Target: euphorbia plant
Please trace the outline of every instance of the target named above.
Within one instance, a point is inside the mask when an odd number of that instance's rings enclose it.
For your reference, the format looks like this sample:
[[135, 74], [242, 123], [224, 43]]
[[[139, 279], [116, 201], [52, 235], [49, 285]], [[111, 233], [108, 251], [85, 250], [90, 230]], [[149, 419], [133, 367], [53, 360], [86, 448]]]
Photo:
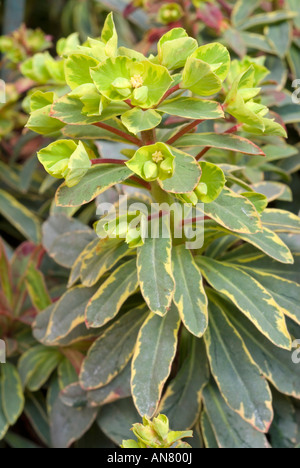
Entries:
[[123, 441], [122, 448], [192, 448], [188, 443], [182, 441], [181, 439], [188, 437], [192, 437], [192, 431], [170, 431], [168, 418], [164, 415], [159, 414], [152, 422], [146, 417], [143, 418], [143, 424], [138, 423], [133, 425], [132, 431], [138, 440], [131, 440]]
[[[64, 391], [63, 400], [67, 406], [91, 408], [108, 405], [98, 418], [100, 428], [110, 436], [108, 419], [122, 402], [113, 402], [131, 396], [140, 415], [150, 418], [160, 410], [171, 420], [171, 426], [184, 430], [198, 424], [202, 399], [204, 403], [201, 422], [207, 446], [269, 447], [266, 437], [273, 419], [272, 396], [267, 379], [282, 393], [299, 398], [300, 373], [291, 360], [290, 349], [300, 323], [299, 296], [299, 277], [291, 251], [277, 233], [300, 234], [299, 218], [287, 212], [267, 208], [268, 200], [262, 193], [257, 193], [236, 162], [236, 157], [264, 159], [270, 135], [284, 148], [285, 129], [268, 115], [268, 108], [260, 103], [259, 88], [268, 72], [261, 62], [233, 63], [226, 48], [218, 42], [201, 46], [182, 29], [173, 29], [160, 39], [157, 55], [146, 57], [133, 50], [118, 46], [118, 39], [112, 16], [108, 16], [100, 39], [89, 39], [85, 44], [61, 49], [62, 56], [53, 69], [60, 70], [59, 84], [62, 95], [64, 77], [67, 88], [62, 98], [56, 93], [57, 83], [46, 82], [45, 62], [33, 60], [23, 66], [23, 72], [36, 75], [47, 88], [31, 95], [31, 116], [26, 127], [58, 139], [37, 154], [49, 175], [66, 179], [56, 193], [56, 203], [68, 214], [74, 214], [83, 205], [115, 199], [117, 191], [129, 194], [128, 218], [124, 217], [121, 200], [112, 226], [110, 218], [102, 218], [94, 227], [101, 237], [85, 243], [84, 233], [78, 232], [78, 243], [84, 248], [72, 267], [69, 283], [70, 290], [55, 307], [39, 315], [35, 327], [43, 344], [50, 345], [58, 339], [76, 336], [88, 327], [99, 337], [91, 346], [81, 368], [79, 381]], [[169, 223], [165, 212], [175, 204], [183, 210], [186, 205], [197, 214], [182, 222], [193, 227], [201, 220], [204, 224], [205, 244], [190, 246], [187, 233], [180, 238], [175, 234], [177, 216], [171, 216]], [[148, 232], [158, 218], [165, 229], [165, 236], [142, 235], [146, 223]], [[144, 207], [161, 204], [156, 213], [131, 208], [137, 202], [143, 202]], [[213, 161], [213, 151], [230, 152], [231, 160]], [[132, 224], [135, 210], [140, 222]], [[98, 415], [91, 411], [89, 423]], [[113, 142], [101, 147], [100, 140]], [[61, 251], [66, 254], [68, 247], [65, 242]], [[53, 229], [51, 219], [45, 229]], [[260, 147], [252, 141], [259, 137]], [[226, 429], [229, 419], [232, 433]]]

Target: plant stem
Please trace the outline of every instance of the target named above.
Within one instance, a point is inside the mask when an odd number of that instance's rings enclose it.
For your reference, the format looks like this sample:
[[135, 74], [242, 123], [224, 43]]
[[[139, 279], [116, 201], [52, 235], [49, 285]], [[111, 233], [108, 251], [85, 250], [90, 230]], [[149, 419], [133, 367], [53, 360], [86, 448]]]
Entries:
[[[93, 159], [95, 160], [91, 160], [92, 165], [109, 164], [123, 165], [127, 162], [126, 160], [110, 159]], [[145, 188], [150, 191], [151, 190], [151, 186], [149, 183], [138, 177], [133, 175], [133, 176], [130, 177], [131, 180], [137, 183]]]
[[[238, 131], [239, 129], [243, 124], [237, 124], [225, 132], [223, 133], [226, 134], [232, 134]], [[210, 147], [206, 147], [196, 156], [196, 160], [198, 161], [212, 148]]]
[[244, 123], [239, 123], [241, 124], [237, 124], [231, 128], [226, 131], [225, 134], [231, 134], [237, 132], [243, 124]]
[[194, 224], [198, 222], [199, 221], [205, 221], [210, 220], [212, 219], [208, 216], [205, 216], [201, 217], [197, 217], [185, 220], [182, 221], [182, 225]]
[[159, 103], [156, 107], [159, 107], [161, 104], [163, 102], [171, 95], [177, 91], [181, 89], [179, 84], [169, 89], [162, 98]]
[[136, 107], [131, 103], [131, 101], [129, 99], [124, 102], [129, 105], [132, 109]]
[[194, 121], [183, 128], [166, 142], [167, 144], [171, 145], [187, 133], [188, 133], [193, 129], [203, 122], [205, 121], [203, 120], [196, 120]]
[[91, 160], [92, 165], [107, 164], [113, 164], [124, 165], [126, 161], [127, 160], [111, 159], [93, 159], [95, 160]]
[[151, 191], [151, 184], [147, 182], [142, 179], [141, 179], [137, 176], [131, 176], [130, 179], [135, 182], [142, 186], [146, 189], [150, 191]]
[[141, 140], [136, 137], [129, 135], [121, 130], [117, 129], [106, 124], [102, 122], [98, 122], [100, 123], [94, 123], [93, 125], [108, 131], [116, 135], [117, 135], [123, 139], [124, 139], [137, 146], [143, 146], [143, 144]]
[[156, 142], [156, 134], [155, 129], [150, 129], [152, 130], [148, 130], [141, 132], [142, 139], [143, 143], [145, 146], [153, 144], [157, 143]]

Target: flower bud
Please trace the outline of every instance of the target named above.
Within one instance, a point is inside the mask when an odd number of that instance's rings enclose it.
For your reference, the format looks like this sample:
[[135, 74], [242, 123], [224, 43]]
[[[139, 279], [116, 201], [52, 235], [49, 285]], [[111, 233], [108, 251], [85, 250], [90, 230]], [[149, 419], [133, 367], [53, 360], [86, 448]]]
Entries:
[[150, 180], [148, 181], [154, 180], [158, 177], [159, 173], [158, 167], [157, 164], [151, 161], [147, 161], [144, 165], [143, 170], [144, 175], [146, 180]]
[[158, 417], [153, 419], [153, 423], [152, 424], [155, 431], [159, 436], [161, 439], [165, 439], [168, 434], [169, 430], [169, 421], [167, 417], [163, 415], [159, 415]]
[[145, 103], [148, 97], [148, 88], [147, 86], [144, 86], [134, 89], [133, 96], [135, 101], [141, 105]]
[[195, 206], [197, 205], [198, 201], [198, 197], [195, 192], [191, 192], [186, 194], [181, 194], [177, 196], [183, 203], [191, 204]]
[[208, 193], [208, 189], [207, 184], [203, 183], [200, 183], [196, 189], [195, 192], [198, 197], [201, 198], [201, 196], [209, 194]]
[[160, 167], [160, 171], [162, 171], [164, 175], [168, 175], [166, 176], [172, 175], [173, 171], [173, 160], [170, 158], [168, 158], [161, 162]]
[[183, 11], [180, 5], [179, 5], [175, 3], [169, 3], [167, 4], [162, 6], [160, 9], [158, 16], [158, 21], [164, 24], [170, 24], [170, 23], [178, 21], [183, 15]]

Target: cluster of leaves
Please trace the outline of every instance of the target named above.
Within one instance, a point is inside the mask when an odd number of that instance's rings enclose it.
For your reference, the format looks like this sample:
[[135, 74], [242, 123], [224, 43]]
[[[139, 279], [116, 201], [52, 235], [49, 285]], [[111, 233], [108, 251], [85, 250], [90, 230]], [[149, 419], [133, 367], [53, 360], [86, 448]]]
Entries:
[[[9, 248], [1, 244], [1, 331], [8, 349], [8, 364], [1, 366], [1, 386], [0, 435], [10, 447], [33, 444], [17, 436], [30, 421], [36, 445], [68, 447], [77, 441], [75, 447], [112, 447], [131, 437], [129, 427], [145, 418], [133, 428], [139, 442], [123, 442], [124, 447], [170, 444], [188, 434], [169, 434], [169, 425], [184, 432], [194, 428], [193, 447], [295, 447], [299, 442], [299, 367], [291, 361], [291, 346], [300, 331], [299, 218], [289, 212], [266, 207], [275, 200], [291, 201], [290, 175], [299, 169], [298, 148], [287, 144], [284, 122], [298, 124], [295, 110], [283, 121], [266, 107], [275, 105], [274, 90], [282, 92], [287, 103], [291, 93], [284, 90], [288, 73], [278, 58], [244, 56], [231, 60], [228, 50], [219, 42], [200, 47], [196, 39], [171, 22], [152, 55], [147, 56], [126, 47], [120, 47], [112, 16], [107, 17], [101, 38], [80, 42], [77, 33], [57, 42], [57, 59], [41, 50], [21, 63], [21, 69], [31, 88], [23, 106], [30, 114], [26, 133], [17, 146], [30, 143], [27, 153], [31, 156], [23, 167], [13, 161], [21, 155], [5, 145], [1, 163], [0, 212], [9, 221], [0, 225], [17, 239], [28, 238], [8, 261]], [[176, 239], [174, 222], [167, 226], [167, 239], [144, 238], [142, 232], [153, 220], [139, 211], [139, 230], [131, 228], [136, 217], [135, 202], [174, 204], [204, 204], [196, 216], [204, 220], [205, 240], [202, 248], [186, 249], [186, 239]], [[110, 201], [122, 213], [118, 195], [129, 196], [129, 219], [118, 214], [117, 225], [95, 217], [97, 205]], [[272, 24], [291, 23], [295, 15], [274, 20]], [[252, 11], [248, 4], [248, 17], [260, 12], [258, 2]], [[39, 159], [49, 175], [37, 168], [36, 150]], [[15, 431], [8, 430], [22, 414]], [[246, 2], [237, 2], [244, 13]], [[169, 10], [163, 5], [160, 15]], [[149, 419], [162, 412], [165, 416]]]
[[[163, 412], [173, 428], [183, 431], [195, 427], [194, 446], [219, 447], [257, 447], [296, 446], [298, 425], [294, 420], [299, 396], [299, 371], [291, 359], [291, 343], [299, 334], [299, 218], [286, 211], [267, 208], [268, 202], [290, 194], [285, 184], [261, 180], [264, 164], [272, 172], [274, 161], [296, 157], [295, 149], [285, 143], [286, 131], [262, 102], [260, 88], [269, 74], [262, 59], [231, 60], [227, 49], [218, 42], [199, 47], [197, 41], [180, 28], [171, 30], [159, 40], [157, 55], [147, 56], [120, 46], [111, 14], [105, 24], [100, 39], [89, 39], [81, 45], [76, 34], [60, 41], [57, 48], [60, 58], [55, 60], [46, 53], [31, 58], [22, 65], [22, 73], [37, 84], [25, 103], [32, 111], [26, 128], [55, 140], [37, 153], [39, 160], [54, 180], [64, 178], [65, 182], [58, 188], [51, 216], [43, 226], [43, 244], [48, 254], [64, 271], [71, 270], [65, 294], [38, 314], [33, 325], [34, 336], [45, 349], [69, 355], [76, 352], [78, 373], [59, 395], [50, 414], [53, 445], [62, 447], [69, 446], [84, 434], [89, 444], [95, 433], [109, 447], [107, 437], [116, 444], [129, 437], [128, 428], [142, 416], [148, 418]], [[172, 223], [166, 239], [145, 238], [134, 231], [120, 215], [115, 228], [103, 218], [93, 229], [89, 227], [98, 204], [107, 201], [118, 204], [118, 194], [126, 194], [132, 204], [138, 201], [150, 206], [154, 202], [179, 205], [203, 203], [202, 214], [205, 226], [205, 243], [201, 249], [186, 250], [186, 239], [176, 240]], [[39, 361], [39, 349], [34, 349], [27, 359]], [[141, 213], [140, 226], [152, 222]], [[280, 433], [287, 422], [291, 424], [284, 438]], [[105, 233], [101, 241], [95, 231]]]
[[134, 424], [132, 430], [138, 441], [132, 440], [123, 441], [122, 448], [187, 448], [191, 448], [191, 446], [185, 442], [184, 443], [181, 439], [188, 437], [192, 437], [192, 431], [170, 431], [168, 418], [164, 415], [159, 415], [151, 421], [146, 417], [143, 418], [143, 424]]
[[[1, 339], [5, 341], [6, 347], [6, 364], [1, 364], [0, 375], [0, 436], [9, 446], [19, 448], [36, 448], [42, 444], [46, 446], [51, 446], [51, 441], [48, 416], [54, 403], [57, 393], [76, 378], [76, 371], [71, 362], [76, 366], [77, 354], [72, 350], [60, 350], [56, 348], [47, 348], [39, 344], [32, 334], [32, 324], [38, 313], [47, 307], [62, 294], [63, 288], [54, 273], [42, 247], [35, 245], [31, 242], [24, 242], [13, 253], [1, 240], [0, 247], [0, 321]], [[41, 390], [55, 370], [56, 374], [49, 387], [47, 399]], [[24, 438], [28, 431], [28, 423], [32, 429], [31, 440]]]

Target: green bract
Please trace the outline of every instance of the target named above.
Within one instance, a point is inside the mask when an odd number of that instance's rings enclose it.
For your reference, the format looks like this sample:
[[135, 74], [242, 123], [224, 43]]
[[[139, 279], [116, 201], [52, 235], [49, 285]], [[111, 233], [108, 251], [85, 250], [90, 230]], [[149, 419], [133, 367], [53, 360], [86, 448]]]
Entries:
[[140, 107], [149, 108], [158, 104], [172, 83], [172, 79], [169, 73], [164, 67], [153, 64], [146, 60], [141, 62], [125, 57], [118, 57], [114, 59], [110, 59], [91, 70], [91, 75], [97, 88], [103, 95], [109, 99], [119, 101], [131, 100], [132, 104]]
[[286, 137], [286, 133], [284, 129], [281, 125], [270, 119], [265, 117], [269, 114], [269, 110], [266, 106], [254, 101], [261, 89], [255, 87], [260, 80], [257, 77], [255, 66], [251, 65], [248, 70], [244, 72], [235, 79], [230, 90], [227, 95], [225, 103], [227, 112], [236, 118], [240, 122], [245, 124], [245, 130], [246, 130], [252, 133], [269, 134]]
[[142, 147], [138, 150], [130, 161], [126, 163], [127, 167], [146, 181], [153, 181], [159, 179], [162, 181], [168, 179], [173, 175], [174, 167], [174, 161], [175, 157], [172, 153], [170, 147], [162, 143], [158, 143]]
[[184, 14], [182, 8], [179, 4], [175, 3], [169, 3], [167, 4], [162, 6], [159, 11], [158, 16], [158, 21], [165, 24], [169, 24], [175, 22], [181, 18], [182, 18], [183, 14]]
[[112, 219], [108, 221], [104, 218], [95, 224], [95, 228], [97, 235], [101, 238], [106, 238], [124, 240], [132, 249], [140, 247], [144, 244], [145, 237], [145, 233], [147, 218], [143, 213], [138, 212], [134, 213], [129, 213], [116, 218], [112, 216]]
[[222, 44], [214, 43], [199, 48], [188, 58], [183, 73], [183, 79], [181, 87], [188, 89], [201, 96], [210, 96], [217, 93], [221, 90], [223, 81], [226, 79], [230, 68], [230, 56], [228, 51]]
[[65, 178], [68, 187], [72, 187], [79, 183], [91, 166], [90, 158], [82, 142], [77, 143], [67, 140], [59, 140], [38, 152], [38, 156], [39, 160], [49, 174], [56, 178]]
[[123, 448], [175, 448], [191, 448], [190, 444], [184, 443], [181, 439], [194, 436], [192, 431], [170, 431], [168, 418], [164, 415], [160, 414], [152, 421], [145, 417], [143, 419], [143, 424], [134, 424], [132, 430], [137, 439], [137, 442], [133, 440], [124, 440], [121, 446]]
[[158, 57], [159, 63], [168, 68], [172, 70], [180, 68], [184, 66], [188, 57], [197, 49], [198, 45], [197, 41], [193, 38], [189, 37], [185, 30], [181, 28], [175, 28], [170, 31], [163, 36], [160, 40], [158, 44]]

